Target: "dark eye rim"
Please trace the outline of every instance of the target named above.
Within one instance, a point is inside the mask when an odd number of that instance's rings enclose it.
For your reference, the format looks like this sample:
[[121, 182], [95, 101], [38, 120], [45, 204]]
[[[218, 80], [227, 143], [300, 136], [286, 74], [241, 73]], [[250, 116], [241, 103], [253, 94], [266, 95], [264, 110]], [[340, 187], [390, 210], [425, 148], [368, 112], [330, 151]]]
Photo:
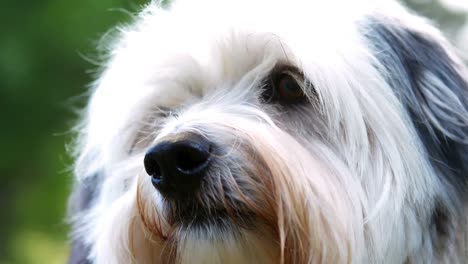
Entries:
[[[310, 83], [305, 80], [303, 73], [295, 67], [291, 66], [276, 66], [265, 79], [262, 86], [262, 92], [261, 97], [263, 102], [269, 104], [278, 104], [287, 106], [290, 105], [294, 105], [303, 104], [307, 102], [307, 96], [304, 92], [304, 89], [301, 84]], [[293, 89], [298, 89], [299, 94], [294, 95], [294, 97], [286, 97], [281, 93], [280, 88], [281, 90], [280, 83], [285, 81], [283, 80], [288, 77], [287, 83], [296, 85]]]

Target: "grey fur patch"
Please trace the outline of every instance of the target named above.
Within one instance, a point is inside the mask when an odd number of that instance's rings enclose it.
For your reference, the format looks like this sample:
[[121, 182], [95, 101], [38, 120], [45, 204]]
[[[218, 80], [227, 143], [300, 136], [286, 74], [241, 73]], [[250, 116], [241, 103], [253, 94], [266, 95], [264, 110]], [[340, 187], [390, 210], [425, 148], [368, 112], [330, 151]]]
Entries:
[[371, 17], [363, 24], [361, 29], [376, 57], [384, 68], [379, 68], [408, 112], [423, 144], [428, 157], [439, 176], [447, 185], [449, 191], [457, 190], [459, 194], [467, 195], [468, 169], [468, 86], [466, 76], [462, 76], [463, 66], [453, 61], [446, 48], [429, 36], [421, 32], [417, 32], [395, 23], [388, 23], [381, 18]]
[[[74, 189], [70, 198], [69, 203], [69, 213], [72, 218], [76, 214], [81, 212], [87, 209], [91, 206], [93, 199], [97, 196], [99, 183], [99, 175], [94, 175], [96, 176], [85, 178], [85, 182], [75, 183]], [[92, 263], [86, 258], [89, 254], [89, 248], [84, 245], [83, 242], [77, 239], [73, 239], [71, 246], [71, 252], [69, 257], [68, 264], [88, 264]]]
[[467, 76], [463, 76], [462, 72], [467, 72], [463, 65], [456, 63], [448, 53], [449, 48], [444, 46], [429, 35], [406, 28], [402, 24], [388, 23], [379, 17], [370, 17], [361, 29], [371, 48], [381, 65], [376, 66], [390, 85], [407, 111], [422, 143], [428, 159], [445, 186], [446, 194], [451, 200], [450, 210], [447, 204], [437, 202], [432, 211], [432, 215], [429, 226], [434, 253], [441, 254], [451, 245], [450, 241], [455, 234], [454, 221], [462, 215], [464, 206], [468, 197], [468, 87]]

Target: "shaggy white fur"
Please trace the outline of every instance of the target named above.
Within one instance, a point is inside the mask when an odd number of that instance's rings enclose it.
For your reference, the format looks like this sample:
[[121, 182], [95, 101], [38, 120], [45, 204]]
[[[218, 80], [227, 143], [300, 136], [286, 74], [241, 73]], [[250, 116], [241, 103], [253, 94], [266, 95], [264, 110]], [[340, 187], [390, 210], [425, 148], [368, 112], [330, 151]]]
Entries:
[[[78, 254], [92, 263], [460, 263], [466, 262], [466, 192], [468, 151], [467, 71], [440, 33], [426, 21], [410, 13], [392, 1], [356, 1], [177, 0], [164, 10], [155, 3], [148, 5], [133, 25], [121, 28], [109, 48], [109, 58], [96, 83], [80, 129], [76, 168], [77, 184], [71, 202], [74, 241], [80, 245], [81, 254], [74, 252], [70, 262], [78, 261]], [[191, 195], [194, 204], [192, 209], [160, 194], [145, 171], [143, 160], [147, 151], [160, 142], [185, 133], [200, 134], [221, 149], [204, 177], [199, 189]], [[296, 104], [272, 102], [261, 99], [275, 70], [292, 74], [307, 100]]]

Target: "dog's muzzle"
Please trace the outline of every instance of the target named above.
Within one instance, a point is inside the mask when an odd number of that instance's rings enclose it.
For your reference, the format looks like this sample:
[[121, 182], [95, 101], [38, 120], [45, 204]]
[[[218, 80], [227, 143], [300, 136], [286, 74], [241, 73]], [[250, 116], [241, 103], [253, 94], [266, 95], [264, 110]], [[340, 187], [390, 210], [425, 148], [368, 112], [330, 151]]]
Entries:
[[211, 160], [212, 143], [202, 136], [194, 133], [183, 133], [173, 136], [165, 137], [148, 150], [144, 159], [144, 164], [147, 174], [151, 176], [152, 185], [166, 198], [176, 199], [181, 198], [186, 199], [197, 190], [200, 186], [205, 173], [210, 166]]

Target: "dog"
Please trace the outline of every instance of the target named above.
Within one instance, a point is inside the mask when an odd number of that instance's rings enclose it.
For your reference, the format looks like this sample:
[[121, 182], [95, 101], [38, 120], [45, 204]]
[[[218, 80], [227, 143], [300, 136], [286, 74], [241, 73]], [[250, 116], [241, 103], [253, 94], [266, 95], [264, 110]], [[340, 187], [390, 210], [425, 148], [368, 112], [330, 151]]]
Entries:
[[464, 263], [468, 260], [467, 182], [468, 177], [468, 71], [457, 52], [430, 22], [412, 13], [394, 1], [355, 1], [177, 0], [165, 7], [151, 2], [136, 18], [134, 23], [120, 28], [109, 43], [106, 62], [92, 88], [89, 104], [83, 113], [76, 144], [75, 185], [70, 200], [70, 212], [72, 248], [69, 263]]

